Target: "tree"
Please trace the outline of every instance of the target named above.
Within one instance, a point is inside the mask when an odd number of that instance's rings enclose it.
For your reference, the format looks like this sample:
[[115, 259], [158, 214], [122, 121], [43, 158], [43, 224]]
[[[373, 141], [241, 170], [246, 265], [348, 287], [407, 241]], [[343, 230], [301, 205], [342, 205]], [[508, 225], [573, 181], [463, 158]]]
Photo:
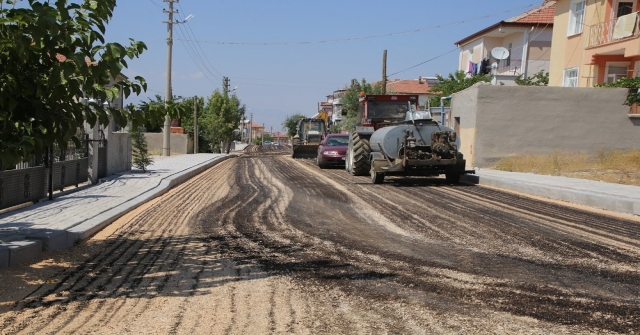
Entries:
[[515, 80], [515, 84], [522, 86], [548, 86], [549, 82], [549, 73], [542, 70], [535, 74], [525, 79], [522, 79], [523, 75], [518, 76]]
[[209, 143], [213, 147], [219, 143], [224, 143], [228, 154], [230, 150], [230, 143], [234, 140], [237, 135], [236, 131], [239, 127], [242, 116], [245, 112], [246, 107], [240, 103], [240, 101], [235, 95], [230, 97], [216, 89], [213, 94], [209, 97], [203, 122], [207, 129]]
[[383, 90], [383, 83], [379, 82], [373, 85], [367, 83], [365, 79], [362, 79], [360, 83], [354, 79], [343, 95], [340, 99], [343, 110], [347, 110], [347, 114], [340, 123], [342, 130], [353, 131], [355, 127], [360, 94], [382, 94]]
[[147, 88], [144, 78], [137, 76], [131, 81], [121, 76], [122, 69], [127, 67], [127, 59], [138, 58], [147, 47], [144, 43], [131, 39], [128, 47], [115, 43], [105, 43], [103, 35], [116, 5], [116, 0], [92, 0], [76, 1], [58, 0], [54, 2], [47, 1], [27, 0], [25, 5], [17, 7], [18, 0], [0, 0], [0, 61], [3, 71], [0, 81], [0, 158], [7, 166], [27, 160], [56, 143], [64, 149], [72, 139], [78, 147], [80, 143], [75, 131], [86, 122], [94, 126], [98, 121], [105, 126], [109, 121], [108, 114], [112, 115], [115, 121], [122, 125], [131, 122], [134, 130], [148, 118], [163, 118], [162, 110], [151, 108], [145, 113], [143, 109], [131, 107], [125, 110], [104, 107], [99, 103], [85, 103], [80, 98], [84, 97], [107, 101], [118, 97], [121, 91], [126, 98], [132, 93], [139, 94]]
[[145, 172], [147, 166], [153, 163], [153, 160], [148, 151], [148, 147], [146, 139], [141, 129], [143, 127], [139, 127], [129, 131], [130, 136], [132, 140], [133, 152], [132, 154], [133, 158], [133, 165], [138, 168]]
[[164, 124], [166, 114], [172, 115], [173, 118], [181, 119], [188, 118], [192, 119], [193, 99], [186, 99], [181, 96], [173, 96], [171, 101], [167, 102], [164, 99], [161, 95], [156, 94], [153, 99], [149, 97], [147, 102], [142, 102], [138, 108], [140, 113], [143, 117], [141, 121], [147, 132], [162, 132], [162, 128]]
[[[199, 128], [197, 136], [198, 136], [198, 152], [205, 152], [211, 148], [210, 143], [207, 142], [207, 128], [202, 125], [204, 121], [206, 124], [206, 114], [209, 110], [205, 106], [205, 97], [198, 97], [197, 101], [198, 109], [198, 122]], [[191, 138], [195, 138], [196, 134], [194, 134], [194, 120], [193, 116], [194, 98], [184, 99], [183, 104], [186, 110], [181, 116], [181, 125], [185, 130], [185, 131]]]
[[438, 81], [431, 89], [432, 92], [437, 92], [436, 96], [430, 98], [430, 106], [440, 106], [442, 97], [447, 97], [454, 93], [459, 92], [479, 82], [490, 82], [492, 78], [491, 75], [475, 75], [468, 77], [464, 71], [458, 71], [445, 78], [440, 75], [436, 75]]
[[282, 124], [283, 129], [285, 129], [288, 137], [292, 137], [296, 135], [297, 133], [297, 125], [299, 120], [303, 118], [306, 118], [306, 116], [300, 113], [296, 113], [296, 114], [289, 116], [287, 116], [285, 120]]

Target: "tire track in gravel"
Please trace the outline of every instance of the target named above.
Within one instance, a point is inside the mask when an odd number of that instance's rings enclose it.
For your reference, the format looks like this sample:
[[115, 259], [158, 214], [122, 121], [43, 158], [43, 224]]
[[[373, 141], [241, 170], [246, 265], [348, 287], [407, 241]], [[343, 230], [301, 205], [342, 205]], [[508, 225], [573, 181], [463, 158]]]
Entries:
[[[101, 273], [106, 268], [113, 267], [115, 263], [119, 260], [124, 264], [129, 264], [141, 249], [151, 250], [156, 249], [156, 254], [162, 254], [166, 246], [171, 244], [171, 238], [150, 238], [147, 236], [145, 240], [153, 242], [144, 244], [137, 240], [127, 243], [123, 241], [119, 243], [110, 243], [112, 248], [103, 254], [103, 257], [98, 256], [91, 259], [82, 266], [73, 275], [78, 276], [75, 278], [86, 278], [93, 277], [83, 286], [81, 286], [81, 281], [77, 279], [70, 285], [70, 289], [77, 291], [91, 290], [91, 284], [95, 282]], [[111, 271], [112, 275], [106, 279], [108, 284], [114, 277], [122, 274], [126, 271], [117, 285], [110, 290], [110, 293], [105, 295], [102, 299], [111, 299], [123, 293], [117, 293], [125, 283], [130, 282], [126, 291], [129, 291], [137, 285], [140, 281], [129, 281], [134, 274], [139, 274], [144, 275], [145, 265], [154, 264], [154, 262], [148, 262], [143, 258], [133, 266], [125, 267], [121, 267], [115, 271]], [[174, 235], [185, 224], [177, 225], [171, 229], [171, 225], [166, 224], [170, 221], [165, 221], [163, 225], [161, 220], [155, 220], [159, 217], [165, 216], [173, 210], [167, 207], [164, 201], [158, 201], [158, 208], [165, 208], [164, 210], [143, 212], [147, 218], [146, 222], [150, 222], [151, 225], [147, 231], [155, 232], [157, 236], [168, 235]], [[192, 195], [197, 193], [192, 190], [188, 190], [177, 194], [191, 204], [197, 204]], [[57, 293], [66, 280], [62, 280], [55, 288], [40, 295], [40, 298]], [[84, 314], [72, 315], [80, 311], [75, 309], [69, 317], [77, 321]], [[100, 312], [100, 308], [104, 301], [98, 303], [97, 309], [92, 310], [87, 316]], [[54, 313], [50, 318], [54, 318], [59, 322], [63, 317]], [[97, 299], [97, 294], [88, 295], [86, 300], [93, 300]], [[127, 232], [118, 234], [117, 238], [127, 237]], [[99, 275], [91, 276], [86, 275], [93, 272]], [[87, 265], [91, 263], [96, 264], [101, 264], [91, 267]], [[71, 300], [78, 300], [83, 299], [80, 297], [76, 297]], [[72, 275], [68, 275], [67, 281], [72, 279]], [[158, 216], [154, 218], [151, 213], [155, 213]], [[145, 257], [151, 253], [144, 252]], [[190, 185], [182, 186], [183, 190]], [[81, 306], [80, 309], [86, 309], [86, 307]], [[162, 229], [157, 229], [160, 225]], [[134, 249], [134, 253], [129, 251]], [[113, 255], [118, 255], [115, 257], [110, 257]], [[173, 261], [176, 265], [178, 261]], [[185, 245], [181, 243], [177, 245]], [[123, 257], [127, 257], [123, 261]]]
[[[166, 293], [167, 288], [174, 290], [173, 286], [168, 286], [170, 281], [175, 279], [173, 273], [193, 273], [183, 285], [185, 293], [182, 304], [198, 290], [200, 277], [211, 260], [211, 248], [199, 246], [207, 244], [208, 240], [195, 236], [187, 236], [190, 230], [191, 217], [206, 204], [199, 201], [202, 195], [211, 195], [206, 190], [216, 186], [222, 187], [226, 182], [222, 176], [211, 173], [201, 175], [191, 180], [191, 183], [185, 183], [184, 190], [191, 196], [184, 199], [184, 194], [176, 194], [174, 199], [182, 199], [178, 202], [174, 202], [172, 209], [173, 214], [159, 219], [167, 226], [175, 225], [180, 228], [180, 232], [170, 234], [175, 245], [181, 247], [177, 253], [171, 248], [161, 252], [167, 255], [170, 264], [165, 267], [160, 266], [153, 272], [166, 274], [156, 280], [152, 277], [142, 287], [155, 286], [155, 292], [153, 296], [172, 295], [171, 291]], [[136, 298], [134, 303], [125, 312], [118, 315], [114, 315], [114, 319], [124, 318], [132, 314], [142, 314], [151, 307], [152, 299], [144, 299]], [[180, 308], [174, 318], [172, 329], [177, 329], [182, 324], [183, 308]], [[217, 168], [218, 173], [228, 171], [231, 165], [223, 162]], [[193, 260], [195, 264], [185, 268], [183, 264], [188, 260]], [[214, 201], [215, 197], [211, 197], [208, 201]], [[176, 211], [176, 205], [181, 209]], [[176, 254], [172, 259], [171, 254]], [[126, 297], [131, 299], [131, 294]]]
[[[129, 246], [118, 257], [109, 262], [101, 269], [97, 271], [96, 278], [99, 278], [101, 273], [108, 273], [111, 275], [106, 278], [102, 278], [103, 282], [90, 283], [81, 291], [98, 292], [104, 292], [101, 294], [91, 293], [85, 299], [92, 302], [97, 312], [80, 314], [88, 317], [92, 315], [107, 313], [109, 309], [113, 309], [113, 305], [108, 305], [108, 310], [97, 313], [103, 306], [106, 301], [110, 301], [122, 293], [121, 291], [127, 292], [139, 282], [136, 280], [130, 280], [133, 275], [139, 273], [148, 263], [145, 258], [151, 255], [149, 252], [141, 253], [144, 255], [142, 259], [133, 260], [139, 256], [141, 250], [148, 250], [159, 249], [159, 253], [162, 253], [163, 249], [171, 243], [166, 239], [152, 236], [140, 239], [130, 234], [124, 234], [119, 237], [125, 238], [129, 242]], [[167, 227], [160, 226], [160, 236], [167, 233], [174, 234], [175, 230], [169, 232]], [[78, 320], [78, 316], [70, 315], [74, 322]], [[56, 326], [57, 329], [64, 330], [64, 327]], [[155, 227], [151, 227], [150, 231], [156, 231]], [[82, 306], [83, 311], [90, 308]], [[82, 324], [83, 325], [89, 321], [85, 320]], [[129, 287], [122, 287], [127, 283]], [[153, 220], [153, 215], [148, 219]], [[117, 280], [114, 284], [115, 277]], [[180, 227], [176, 225], [176, 229]]]
[[[332, 334], [390, 333], [399, 334], [450, 333], [494, 333], [499, 329], [506, 333], [630, 333], [640, 328], [640, 260], [632, 223], [557, 206], [553, 208], [541, 202], [475, 186], [448, 186], [437, 180], [420, 181], [397, 180], [373, 186], [367, 177], [353, 177], [338, 169], [318, 170], [310, 161], [290, 159], [285, 151], [252, 145], [244, 156], [220, 164], [147, 205], [143, 214], [127, 215], [101, 242], [104, 249], [77, 266], [63, 287], [48, 291], [58, 283], [47, 283], [26, 298], [36, 304], [17, 303], [13, 320], [0, 315], [4, 325], [24, 324], [24, 333], [142, 333], [211, 334], [261, 333]], [[84, 289], [86, 294], [75, 300], [52, 300], [74, 282], [73, 290]], [[67, 278], [68, 272], [55, 278]]]
[[[558, 224], [581, 225], [580, 218], [591, 214], [578, 211], [579, 215], [563, 215], [558, 219], [547, 215], [546, 203], [526, 198], [526, 202], [533, 202], [537, 205], [514, 210], [510, 207], [500, 206], [488, 196], [482, 198], [475, 196], [473, 191], [482, 187], [423, 187], [407, 188], [388, 183], [372, 189], [362, 183], [363, 177], [352, 177], [341, 171], [327, 171], [333, 179], [350, 185], [356, 195], [367, 201], [379, 203], [383, 199], [381, 207], [387, 210], [397, 207], [399, 211], [390, 211], [388, 215], [401, 217], [412, 210], [397, 196], [407, 192], [407, 196], [440, 198], [442, 213], [430, 221], [437, 222], [455, 223], [452, 229], [459, 229], [461, 236], [471, 239], [476, 234], [464, 234], [465, 225], [480, 224], [494, 231], [497, 235], [482, 234], [473, 250], [460, 249], [460, 260], [464, 254], [471, 256], [482, 250], [488, 250], [482, 244], [493, 244], [497, 236], [516, 236], [515, 242], [523, 242], [526, 246], [533, 239], [538, 241], [532, 247], [541, 250], [541, 254], [522, 257], [509, 252], [493, 256], [484, 261], [476, 256], [466, 262], [454, 261], [455, 266], [445, 268], [467, 274], [477, 273], [477, 267], [489, 270], [481, 273], [501, 278], [518, 269], [531, 269], [519, 275], [514, 283], [505, 282], [479, 291], [471, 296], [482, 297], [487, 305], [523, 315], [554, 321], [572, 319], [612, 329], [628, 329], [633, 323], [631, 315], [638, 315], [637, 299], [625, 299], [640, 296], [636, 282], [640, 279], [637, 269], [638, 261], [638, 249], [628, 245], [630, 251], [622, 252], [619, 244], [614, 248], [598, 246], [603, 240], [596, 238], [594, 243], [586, 242], [581, 232], [563, 230]], [[612, 230], [615, 240], [630, 240], [622, 235], [635, 224], [623, 221], [616, 224], [626, 228]], [[615, 263], [603, 271], [598, 259], [592, 259], [594, 255], [600, 255], [600, 259]], [[626, 316], [618, 319], [615, 325], [607, 324], [611, 313]], [[415, 209], [416, 217], [427, 217], [434, 214]], [[522, 300], [523, 304], [504, 304], [499, 301]], [[443, 215], [457, 214], [453, 220], [441, 220]], [[449, 257], [458, 254], [455, 248], [444, 252]], [[504, 273], [497, 272], [493, 262], [505, 268]], [[532, 303], [540, 310], [532, 313], [529, 309]], [[497, 191], [503, 203], [507, 193]], [[422, 184], [437, 185], [437, 180], [430, 180]], [[470, 208], [469, 213], [459, 212], [460, 208]], [[545, 254], [552, 254], [556, 260], [548, 260]], [[579, 314], [594, 314], [594, 320]], [[608, 221], [616, 222], [616, 218], [602, 217]], [[550, 242], [542, 241], [539, 236], [550, 238]], [[573, 261], [572, 256], [581, 256], [578, 261]], [[618, 297], [609, 301], [611, 293]], [[456, 243], [457, 236], [450, 241]], [[465, 206], [455, 206], [462, 202]], [[460, 264], [470, 264], [465, 268]], [[557, 259], [565, 261], [558, 264]], [[425, 260], [427, 265], [434, 265]]]

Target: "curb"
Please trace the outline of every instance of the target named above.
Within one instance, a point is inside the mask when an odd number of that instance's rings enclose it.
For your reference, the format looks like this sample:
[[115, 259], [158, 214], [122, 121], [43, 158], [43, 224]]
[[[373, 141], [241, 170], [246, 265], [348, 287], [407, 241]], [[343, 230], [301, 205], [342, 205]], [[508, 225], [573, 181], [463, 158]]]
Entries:
[[533, 181], [526, 181], [483, 175], [468, 175], [462, 176], [461, 181], [473, 184], [484, 185], [551, 199], [558, 200], [599, 209], [625, 214], [634, 215], [640, 215], [640, 198], [627, 197], [623, 195], [604, 192], [600, 192], [586, 191], [570, 185], [559, 185], [537, 184]]
[[145, 192], [139, 196], [124, 203], [108, 210], [92, 218], [67, 229], [67, 248], [71, 247], [83, 240], [86, 240], [128, 212], [149, 201], [167, 192], [176, 186], [183, 183], [207, 169], [223, 161], [236, 156], [228, 155], [229, 156], [218, 157], [212, 160], [193, 167], [185, 171], [184, 170], [162, 178], [157, 186]]

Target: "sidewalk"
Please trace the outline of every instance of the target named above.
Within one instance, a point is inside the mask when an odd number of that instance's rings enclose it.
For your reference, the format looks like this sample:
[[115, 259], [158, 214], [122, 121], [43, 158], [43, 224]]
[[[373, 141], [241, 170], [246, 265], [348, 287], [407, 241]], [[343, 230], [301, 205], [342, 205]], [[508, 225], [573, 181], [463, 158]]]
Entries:
[[541, 175], [530, 173], [509, 172], [487, 169], [476, 169], [476, 175], [466, 175], [460, 180], [476, 184], [489, 186], [552, 199], [566, 201], [572, 203], [625, 214], [640, 215], [640, 186], [634, 186], [555, 176]]
[[165, 157], [156, 157], [155, 162], [147, 168], [147, 173], [143, 173], [139, 170], [133, 170], [107, 177], [104, 182], [70, 193], [55, 198], [51, 201], [45, 201], [0, 215], [0, 268], [40, 259], [44, 252], [51, 252], [72, 247], [80, 240], [88, 238], [132, 209], [164, 193], [170, 189], [212, 166], [235, 155], [215, 154], [194, 154]]

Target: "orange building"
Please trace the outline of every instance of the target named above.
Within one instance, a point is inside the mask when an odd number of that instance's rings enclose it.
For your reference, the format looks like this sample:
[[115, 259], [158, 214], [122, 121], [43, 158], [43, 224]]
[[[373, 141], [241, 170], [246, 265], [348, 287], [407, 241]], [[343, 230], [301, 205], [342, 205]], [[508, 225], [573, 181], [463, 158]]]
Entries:
[[624, 77], [637, 77], [640, 73], [640, 40], [638, 16], [639, 0], [628, 1], [618, 0], [557, 0], [552, 45], [552, 54], [550, 68], [550, 86], [580, 87], [591, 87], [598, 84], [613, 82]]

